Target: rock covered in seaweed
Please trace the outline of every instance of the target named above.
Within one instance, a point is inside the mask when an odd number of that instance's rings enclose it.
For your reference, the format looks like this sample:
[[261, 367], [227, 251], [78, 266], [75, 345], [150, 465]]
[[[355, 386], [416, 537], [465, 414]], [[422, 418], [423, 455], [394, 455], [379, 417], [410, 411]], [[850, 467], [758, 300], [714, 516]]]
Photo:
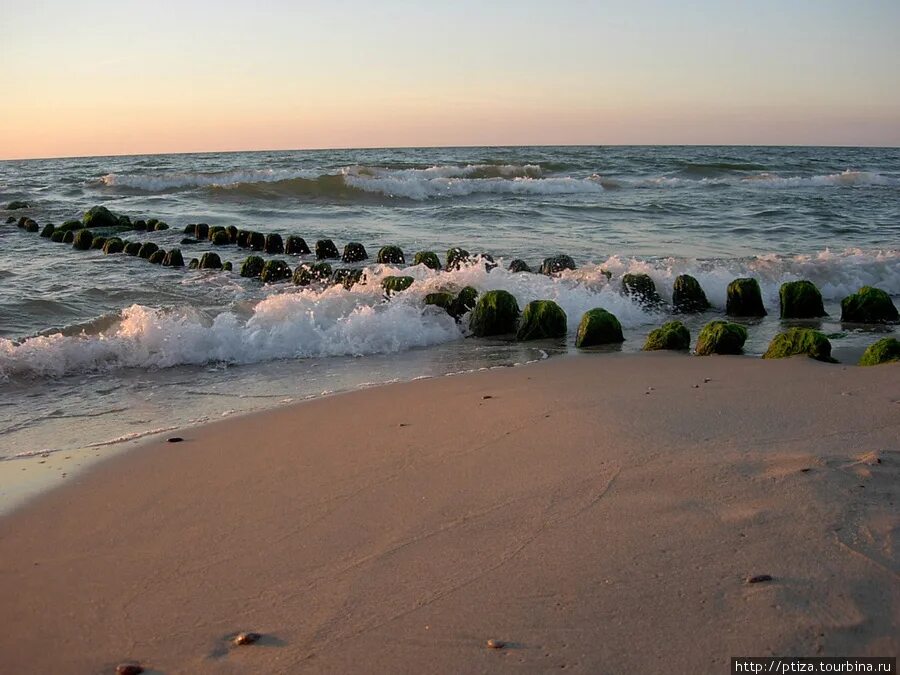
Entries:
[[618, 344], [625, 342], [622, 327], [618, 319], [610, 312], [602, 308], [595, 308], [586, 312], [582, 317], [576, 333], [575, 347], [582, 348], [610, 344]]
[[508, 266], [508, 270], [513, 273], [528, 273], [532, 272], [530, 266], [524, 261], [520, 259], [513, 259]]
[[780, 318], [785, 319], [801, 319], [818, 318], [826, 316], [821, 292], [813, 283], [807, 280], [800, 280], [783, 283], [779, 289], [780, 305]]
[[123, 240], [117, 237], [110, 237], [104, 244], [103, 249], [104, 254], [111, 254], [120, 253], [124, 250], [125, 244]]
[[256, 278], [261, 275], [265, 262], [262, 257], [254, 255], [249, 255], [241, 265], [240, 274], [241, 277], [250, 278]]
[[414, 282], [414, 278], [409, 276], [386, 276], [381, 283], [383, 289], [387, 295], [391, 295], [397, 293], [407, 290]]
[[265, 236], [265, 252], [268, 254], [279, 255], [284, 253], [284, 245], [282, 237], [279, 234], [271, 233]]
[[307, 255], [311, 252], [304, 238], [296, 235], [291, 235], [287, 237], [285, 244], [285, 253], [289, 255]]
[[100, 236], [95, 236], [91, 243], [91, 250], [102, 250], [104, 247], [108, 237]]
[[7, 204], [6, 210], [18, 210], [30, 208], [30, 205], [26, 201], [20, 200], [15, 200]]
[[333, 259], [337, 259], [340, 257], [337, 247], [331, 239], [323, 239], [317, 241], [315, 247], [315, 255], [318, 260]]
[[38, 222], [32, 219], [28, 219], [25, 224], [25, 228], [26, 232], [32, 232], [30, 233], [38, 232], [40, 228]]
[[67, 233], [57, 228], [50, 236], [51, 242], [58, 243], [62, 243], [64, 240]]
[[285, 260], [268, 260], [264, 265], [260, 274], [260, 278], [263, 283], [275, 283], [288, 280], [292, 275], [291, 269]]
[[200, 265], [200, 260], [196, 258], [192, 258], [189, 263], [188, 265], [188, 269], [195, 270], [193, 269], [198, 269]]
[[672, 321], [663, 324], [661, 327], [651, 331], [647, 338], [643, 347], [643, 351], [668, 350], [690, 350], [691, 338], [689, 330], [679, 321]]
[[362, 269], [340, 268], [333, 271], [331, 279], [334, 284], [338, 285], [342, 285], [345, 289], [349, 290], [355, 285], [362, 282], [364, 272]]
[[315, 263], [304, 263], [300, 265], [294, 270], [293, 279], [293, 283], [298, 286], [306, 286], [316, 282], [324, 281], [332, 276], [332, 268], [330, 264], [326, 262], [317, 262]]
[[550, 276], [558, 274], [565, 270], [576, 270], [575, 262], [571, 256], [562, 254], [546, 258], [542, 262], [539, 273]]
[[74, 231], [70, 230], [65, 232], [62, 241], [67, 244], [73, 244], [75, 240], [76, 234], [79, 231]]
[[420, 251], [415, 254], [414, 261], [414, 265], [424, 265], [428, 268], [433, 270], [440, 271], [442, 267], [440, 260], [436, 253], [432, 251]]
[[198, 239], [208, 239], [209, 237], [210, 228], [208, 224], [204, 223], [199, 223], [195, 225], [194, 236]]
[[345, 245], [341, 260], [348, 263], [359, 262], [367, 259], [368, 257], [366, 250], [363, 244], [358, 242], [350, 242]]
[[142, 245], [140, 242], [126, 242], [124, 246], [123, 250], [126, 255], [133, 256], [137, 256], [141, 249]]
[[469, 261], [470, 255], [468, 251], [459, 247], [453, 247], [446, 252], [446, 270], [456, 270], [458, 269]]
[[710, 308], [710, 304], [705, 293], [702, 288], [697, 279], [690, 275], [683, 274], [676, 277], [674, 282], [672, 303], [674, 312], [679, 313], [697, 313], [706, 311]]
[[210, 240], [213, 245], [220, 246], [226, 245], [230, 244], [230, 240], [227, 231], [223, 228], [221, 229], [217, 229], [210, 234]]
[[223, 263], [222, 270], [224, 272], [229, 272], [233, 271], [233, 264], [231, 261], [227, 261]]
[[483, 294], [478, 301], [470, 316], [469, 327], [472, 333], [478, 337], [483, 337], [515, 333], [520, 312], [516, 298], [510, 293], [504, 290], [492, 290]]
[[870, 345], [864, 352], [859, 362], [859, 366], [872, 366], [892, 362], [900, 362], [900, 340], [892, 337], [886, 337]]
[[405, 264], [405, 257], [403, 252], [399, 247], [392, 245], [383, 246], [378, 252], [377, 257], [377, 262], [380, 264], [391, 264], [396, 265]]
[[201, 257], [199, 264], [199, 269], [215, 269], [222, 270], [222, 263], [218, 254], [211, 252], [206, 252]]
[[622, 283], [622, 288], [624, 293], [629, 296], [636, 299], [639, 303], [648, 306], [657, 306], [662, 304], [662, 300], [657, 291], [653, 280], [648, 274], [642, 273], [627, 273], [623, 276]]
[[153, 242], [144, 242], [140, 247], [138, 253], [138, 257], [149, 260], [149, 259], [155, 252], [159, 250], [159, 246]]
[[700, 332], [694, 351], [699, 355], [722, 354], [733, 355], [742, 354], [744, 344], [747, 338], [747, 329], [742, 325], [722, 320], [715, 320], [708, 323]]
[[81, 221], [77, 220], [66, 220], [58, 229], [63, 232], [73, 231], [84, 228], [85, 226]]
[[167, 254], [165, 250], [159, 249], [152, 253], [148, 259], [148, 261], [152, 264], [162, 265], [165, 259]]
[[762, 317], [767, 315], [762, 299], [760, 286], [756, 278], [739, 278], [732, 281], [727, 288], [726, 315], [736, 317]]
[[898, 321], [898, 311], [891, 298], [884, 290], [868, 286], [864, 286], [855, 293], [843, 299], [841, 303], [842, 313], [840, 321], [850, 323], [892, 323]]
[[91, 231], [86, 229], [82, 229], [73, 234], [73, 248], [80, 250], [90, 250], [94, 237]]
[[567, 332], [567, 317], [565, 312], [556, 302], [549, 300], [536, 300], [527, 304], [522, 315], [522, 320], [517, 332], [516, 340], [523, 341], [566, 337]]
[[54, 233], [56, 228], [52, 223], [47, 223], [41, 231], [39, 236], [43, 238], [48, 238], [52, 237], [53, 233]]
[[94, 206], [83, 214], [82, 221], [85, 227], [93, 227], [97, 228], [104, 227], [112, 227], [119, 224], [119, 218], [103, 206]]
[[162, 265], [168, 267], [184, 267], [185, 265], [183, 257], [180, 249], [171, 249], [165, 256]]
[[810, 328], [794, 327], [775, 336], [763, 356], [764, 359], [774, 359], [785, 358], [797, 355], [804, 355], [817, 360], [827, 362], [835, 362], [831, 355], [831, 343], [823, 333]]
[[252, 231], [249, 234], [247, 242], [250, 249], [254, 251], [263, 251], [265, 248], [265, 243], [266, 239], [265, 235], [259, 232]]

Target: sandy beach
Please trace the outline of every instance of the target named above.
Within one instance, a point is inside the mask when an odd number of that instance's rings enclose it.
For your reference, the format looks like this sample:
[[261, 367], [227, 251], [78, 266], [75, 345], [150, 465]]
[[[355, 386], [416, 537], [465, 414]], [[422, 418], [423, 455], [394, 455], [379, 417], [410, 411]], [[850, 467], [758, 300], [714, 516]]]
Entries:
[[[185, 441], [173, 445], [162, 438], [110, 459], [0, 519], [0, 671], [7, 673], [109, 673], [129, 659], [159, 673], [468, 673], [472, 672], [725, 673], [731, 656], [896, 656], [900, 631], [900, 568], [895, 547], [900, 459], [900, 365], [858, 368], [798, 358], [780, 361], [659, 354], [570, 356], [527, 366], [398, 384], [344, 394], [177, 432]], [[239, 631], [257, 631], [264, 637], [253, 646], [234, 647], [227, 639]], [[505, 642], [503, 649], [486, 648], [488, 638]]]

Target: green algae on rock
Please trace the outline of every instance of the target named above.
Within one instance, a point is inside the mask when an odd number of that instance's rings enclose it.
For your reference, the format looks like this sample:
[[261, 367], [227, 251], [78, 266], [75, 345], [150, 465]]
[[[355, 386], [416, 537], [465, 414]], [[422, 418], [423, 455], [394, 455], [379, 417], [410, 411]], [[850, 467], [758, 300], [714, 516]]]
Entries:
[[383, 247], [378, 251], [377, 258], [377, 262], [380, 264], [405, 264], [405, 257], [403, 251], [398, 246], [388, 245]]
[[697, 313], [706, 311], [710, 308], [710, 304], [705, 293], [697, 279], [691, 275], [684, 274], [677, 276], [674, 282], [672, 303], [674, 312], [679, 313]]
[[726, 315], [737, 317], [762, 317], [767, 315], [761, 296], [761, 291], [758, 281], [754, 278], [739, 278], [732, 281], [727, 288]]
[[331, 239], [323, 239], [317, 241], [315, 247], [315, 255], [318, 260], [331, 259], [339, 259], [339, 253], [337, 247]]
[[657, 291], [654, 282], [650, 276], [644, 273], [626, 273], [622, 279], [622, 289], [625, 294], [634, 298], [641, 304], [649, 306], [654, 306], [662, 304], [662, 300]]
[[780, 288], [779, 294], [780, 300], [780, 318], [785, 319], [801, 319], [818, 318], [826, 316], [821, 292], [813, 283], [807, 280], [800, 280], [783, 283]]
[[763, 357], [765, 359], [774, 359], [785, 358], [800, 355], [805, 355], [816, 360], [827, 362], [836, 362], [831, 356], [831, 343], [823, 333], [810, 328], [796, 327], [775, 335]]
[[368, 259], [368, 254], [363, 244], [358, 242], [350, 242], [345, 245], [341, 260], [348, 263], [358, 262]]
[[171, 249], [165, 256], [162, 265], [166, 267], [184, 267], [185, 265], [183, 257], [180, 249]]
[[256, 278], [261, 275], [265, 262], [263, 258], [255, 255], [252, 255], [247, 257], [241, 266], [240, 273], [240, 277], [251, 278]]
[[146, 242], [141, 245], [137, 255], [143, 259], [148, 259], [160, 248], [157, 244], [153, 242]]
[[85, 229], [81, 229], [74, 233], [72, 243], [74, 248], [78, 250], [90, 250], [94, 237], [93, 233], [89, 230]]
[[103, 206], [94, 206], [83, 214], [82, 220], [85, 227], [111, 227], [119, 224], [119, 217], [115, 215]]
[[571, 256], [561, 254], [545, 258], [542, 262], [540, 269], [540, 273], [545, 275], [552, 276], [560, 273], [565, 270], [576, 270], [575, 262]]
[[322, 281], [331, 277], [332, 273], [332, 268], [330, 264], [325, 262], [318, 262], [314, 263], [304, 263], [298, 266], [294, 271], [292, 280], [295, 286], [305, 286], [317, 281]]
[[285, 254], [290, 255], [307, 255], [311, 252], [304, 238], [296, 235], [289, 235], [285, 242]]
[[439, 271], [442, 268], [440, 260], [436, 253], [431, 251], [420, 251], [415, 254], [414, 261], [414, 265], [424, 265], [430, 269]]
[[477, 302], [470, 316], [469, 325], [471, 331], [476, 337], [481, 337], [510, 334], [515, 333], [520, 312], [518, 304], [514, 296], [509, 292], [502, 290], [491, 290], [483, 294]]
[[610, 344], [618, 344], [625, 342], [622, 327], [618, 319], [613, 314], [602, 308], [595, 308], [586, 312], [582, 317], [577, 330], [575, 344], [576, 348], [582, 348]]
[[650, 332], [643, 347], [643, 351], [668, 350], [690, 350], [691, 338], [689, 330], [679, 321], [672, 321], [663, 324], [661, 327]]
[[884, 290], [868, 286], [864, 286], [855, 293], [843, 299], [841, 303], [842, 313], [840, 321], [850, 323], [892, 323], [898, 321], [898, 311], [891, 298]]
[[260, 274], [260, 278], [263, 283], [275, 283], [285, 281], [291, 278], [292, 274], [290, 266], [284, 260], [268, 260], [264, 265]]
[[202, 255], [199, 261], [199, 269], [222, 269], [222, 263], [218, 254], [210, 252], [207, 252]]
[[565, 337], [568, 329], [566, 312], [555, 302], [550, 300], [536, 300], [527, 304], [522, 315], [522, 320], [516, 335], [517, 341], [524, 341], [557, 338]]
[[708, 323], [700, 332], [694, 351], [699, 355], [721, 354], [728, 355], [736, 355], [741, 354], [748, 335], [746, 328], [742, 325], [722, 320], [715, 320]]
[[859, 362], [859, 366], [871, 366], [894, 362], [900, 362], [900, 340], [892, 337], [886, 337], [870, 345], [864, 352]]
[[390, 295], [396, 293], [401, 292], [409, 288], [414, 283], [414, 278], [409, 276], [386, 276], [381, 283], [382, 287], [386, 294]]

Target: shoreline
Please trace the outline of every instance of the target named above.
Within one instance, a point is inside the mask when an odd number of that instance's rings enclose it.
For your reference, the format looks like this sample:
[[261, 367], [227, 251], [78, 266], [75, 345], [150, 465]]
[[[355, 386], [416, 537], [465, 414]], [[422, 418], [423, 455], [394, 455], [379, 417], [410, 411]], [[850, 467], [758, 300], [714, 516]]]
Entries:
[[[803, 357], [779, 361], [657, 353], [586, 355], [472, 373], [389, 384], [321, 397], [179, 430], [182, 444], [154, 438], [104, 460], [0, 518], [0, 605], [6, 629], [0, 636], [0, 649], [16, 672], [46, 672], [66, 663], [75, 672], [103, 672], [132, 657], [162, 672], [288, 672], [301, 667], [321, 673], [360, 667], [409, 673], [426, 662], [439, 672], [568, 666], [588, 672], [652, 671], [664, 662], [679, 671], [722, 671], [730, 654], [896, 655], [900, 598], [892, 533], [897, 530], [898, 424], [900, 397], [896, 363], [871, 368], [817, 363]], [[241, 629], [263, 632], [266, 642], [258, 647], [233, 649], [222, 638]], [[509, 642], [510, 649], [485, 650], [489, 637]], [[772, 574], [773, 582], [747, 585], [747, 576]]]

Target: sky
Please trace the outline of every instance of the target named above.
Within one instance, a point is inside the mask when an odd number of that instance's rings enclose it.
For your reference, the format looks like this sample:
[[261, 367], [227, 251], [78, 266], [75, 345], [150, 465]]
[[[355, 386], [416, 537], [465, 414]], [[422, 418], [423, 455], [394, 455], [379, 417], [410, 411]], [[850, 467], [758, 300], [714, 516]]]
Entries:
[[588, 0], [458, 0], [451, 2], [384, 0], [252, 1], [0, 0], [4, 28], [0, 49], [0, 159], [121, 154], [272, 149], [494, 145], [657, 144], [900, 145], [900, 0], [765, 0], [751, 1]]

